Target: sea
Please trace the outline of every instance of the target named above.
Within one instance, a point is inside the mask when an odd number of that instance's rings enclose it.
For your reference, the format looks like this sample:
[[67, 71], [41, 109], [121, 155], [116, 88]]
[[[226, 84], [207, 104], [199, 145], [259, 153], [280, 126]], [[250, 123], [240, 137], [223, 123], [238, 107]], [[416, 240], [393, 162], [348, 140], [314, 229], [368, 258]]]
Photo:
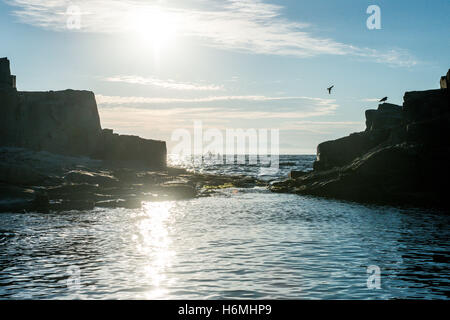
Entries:
[[[450, 217], [438, 211], [415, 208], [369, 205], [291, 194], [275, 194], [261, 187], [247, 189], [237, 188], [222, 189], [212, 196], [190, 200], [144, 203], [142, 209], [101, 209], [44, 214], [34, 213], [0, 213], [0, 299], [450, 299]], [[170, 157], [171, 164], [196, 172], [253, 176], [271, 182], [285, 178], [291, 170], [310, 171], [315, 157], [307, 155], [280, 155], [278, 170], [268, 170], [257, 164], [224, 164], [217, 161]]]

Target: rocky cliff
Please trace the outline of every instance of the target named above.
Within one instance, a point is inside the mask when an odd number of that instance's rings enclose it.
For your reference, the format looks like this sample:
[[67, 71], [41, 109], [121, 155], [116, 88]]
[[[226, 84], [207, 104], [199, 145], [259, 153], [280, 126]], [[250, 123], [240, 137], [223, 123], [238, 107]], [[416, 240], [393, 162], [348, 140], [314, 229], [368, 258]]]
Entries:
[[101, 131], [101, 126], [94, 94], [87, 91], [66, 90], [57, 92], [30, 92], [0, 91], [1, 108], [3, 115], [0, 121], [0, 146], [21, 147], [39, 151], [43, 150], [59, 154], [90, 156], [95, 152]]
[[10, 68], [10, 63], [8, 59], [6, 58], [0, 58], [0, 89], [2, 88], [11, 89], [15, 89], [16, 85], [16, 77], [13, 75], [11, 75]]
[[450, 125], [450, 92], [441, 82], [441, 89], [405, 93], [403, 107], [385, 103], [378, 106], [378, 110], [366, 110], [366, 130], [334, 141], [329, 141], [319, 145], [314, 170], [309, 173], [293, 173], [290, 179], [272, 184], [271, 190], [275, 192], [286, 192], [329, 197], [364, 202], [425, 206], [430, 207], [449, 207], [446, 185], [450, 178], [450, 145], [447, 138]]
[[136, 137], [114, 135], [108, 130], [102, 130], [94, 93], [87, 91], [77, 91], [73, 90], [42, 92], [20, 92], [15, 89], [15, 77], [11, 76], [9, 62], [6, 58], [1, 58], [0, 63], [0, 106], [2, 113], [0, 120], [0, 146], [25, 148], [36, 151], [47, 151], [52, 153], [73, 156], [87, 156], [112, 162], [133, 164], [157, 169], [166, 167], [166, 144], [162, 141], [148, 140]]

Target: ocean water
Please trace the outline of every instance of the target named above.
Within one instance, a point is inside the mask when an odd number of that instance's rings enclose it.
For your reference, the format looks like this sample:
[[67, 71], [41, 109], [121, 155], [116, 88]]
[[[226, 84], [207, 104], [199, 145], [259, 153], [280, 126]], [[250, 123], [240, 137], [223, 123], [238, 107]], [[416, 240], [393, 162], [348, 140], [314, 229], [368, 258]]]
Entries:
[[[50, 214], [0, 214], [0, 299], [6, 299], [251, 299], [391, 299], [402, 298], [425, 299], [448, 299], [450, 295], [450, 217], [436, 212], [410, 208], [383, 207], [294, 195], [274, 194], [262, 188], [248, 189], [224, 189], [213, 197], [182, 201], [145, 203], [142, 210], [108, 209], [97, 209], [93, 211]], [[262, 175], [259, 166], [241, 166], [194, 163], [172, 159], [173, 163], [199, 172]], [[281, 156], [279, 173], [264, 176], [268, 181], [286, 175], [291, 169], [310, 170], [314, 156]], [[379, 271], [379, 275], [367, 272], [370, 265]]]

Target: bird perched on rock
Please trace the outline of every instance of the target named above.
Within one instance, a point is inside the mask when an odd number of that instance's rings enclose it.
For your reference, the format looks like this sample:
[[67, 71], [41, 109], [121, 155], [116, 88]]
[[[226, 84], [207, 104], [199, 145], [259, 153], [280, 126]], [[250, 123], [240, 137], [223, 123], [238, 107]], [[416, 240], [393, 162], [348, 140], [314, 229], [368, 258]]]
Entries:
[[388, 99], [388, 97], [385, 97], [378, 102], [381, 102], [382, 103], [387, 101]]
[[330, 95], [331, 93], [331, 92], [334, 87], [334, 85], [328, 88], [327, 89]]

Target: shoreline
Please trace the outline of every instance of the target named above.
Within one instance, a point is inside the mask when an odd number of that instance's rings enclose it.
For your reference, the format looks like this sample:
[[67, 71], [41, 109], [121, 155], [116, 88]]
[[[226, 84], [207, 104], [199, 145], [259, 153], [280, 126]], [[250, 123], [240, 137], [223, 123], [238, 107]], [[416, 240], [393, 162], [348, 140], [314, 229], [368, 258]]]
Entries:
[[0, 156], [3, 160], [0, 166], [0, 189], [2, 189], [0, 205], [0, 212], [13, 212], [34, 211], [44, 213], [52, 211], [85, 210], [91, 210], [96, 207], [111, 208], [128, 208], [133, 209], [140, 208], [143, 201], [152, 201], [183, 200], [211, 196], [215, 190], [234, 187], [245, 188], [252, 188], [256, 186], [267, 186], [266, 182], [249, 176], [237, 175], [223, 175], [192, 173], [184, 169], [171, 167], [153, 172], [143, 167], [136, 167], [105, 163], [101, 161], [85, 158], [67, 157], [46, 152], [36, 152], [19, 148], [0, 148]]

